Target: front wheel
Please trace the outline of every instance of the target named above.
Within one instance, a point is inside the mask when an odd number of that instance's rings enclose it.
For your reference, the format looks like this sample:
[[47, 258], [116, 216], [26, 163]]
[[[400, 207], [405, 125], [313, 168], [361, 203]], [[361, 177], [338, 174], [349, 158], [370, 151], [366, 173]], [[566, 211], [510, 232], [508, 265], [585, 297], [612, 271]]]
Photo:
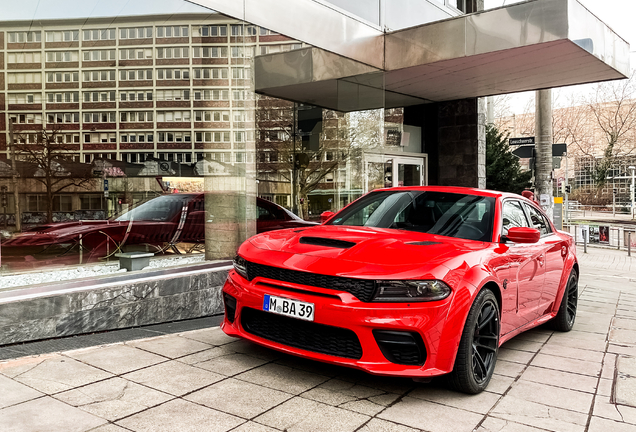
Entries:
[[578, 278], [577, 273], [573, 270], [568, 279], [568, 282], [557, 314], [553, 319], [549, 321], [549, 324], [552, 329], [557, 331], [568, 332], [573, 328], [576, 316], [578, 297]]
[[477, 296], [469, 312], [459, 345], [453, 371], [448, 376], [448, 384], [455, 390], [470, 394], [478, 394], [486, 388], [493, 374], [497, 357], [500, 331], [499, 310], [497, 300], [490, 289], [483, 289]]

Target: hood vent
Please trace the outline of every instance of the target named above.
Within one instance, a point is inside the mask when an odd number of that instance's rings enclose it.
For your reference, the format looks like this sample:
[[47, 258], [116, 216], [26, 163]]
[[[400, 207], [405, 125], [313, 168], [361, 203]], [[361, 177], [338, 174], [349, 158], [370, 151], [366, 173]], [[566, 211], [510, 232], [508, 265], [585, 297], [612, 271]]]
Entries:
[[422, 241], [418, 242], [409, 242], [405, 244], [412, 245], [418, 245], [425, 246], [429, 245], [440, 244], [440, 242], [426, 241]]
[[338, 248], [346, 249], [352, 247], [356, 245], [356, 243], [347, 241], [332, 239], [328, 238], [314, 237], [309, 237], [305, 236], [300, 238], [299, 243], [304, 244], [309, 244], [319, 246]]

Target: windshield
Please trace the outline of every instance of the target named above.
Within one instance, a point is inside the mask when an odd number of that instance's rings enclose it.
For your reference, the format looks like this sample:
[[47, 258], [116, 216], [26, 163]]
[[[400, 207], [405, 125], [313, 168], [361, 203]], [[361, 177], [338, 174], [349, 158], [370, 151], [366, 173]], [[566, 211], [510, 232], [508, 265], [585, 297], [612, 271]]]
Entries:
[[183, 205], [193, 199], [195, 195], [176, 194], [170, 195], [163, 195], [152, 199], [142, 204], [114, 219], [116, 221], [147, 221], [166, 222], [174, 219], [180, 215]]
[[341, 225], [399, 229], [481, 241], [491, 241], [492, 237], [494, 198], [474, 195], [425, 191], [383, 191], [370, 193], [339, 213], [329, 224], [334, 225]]

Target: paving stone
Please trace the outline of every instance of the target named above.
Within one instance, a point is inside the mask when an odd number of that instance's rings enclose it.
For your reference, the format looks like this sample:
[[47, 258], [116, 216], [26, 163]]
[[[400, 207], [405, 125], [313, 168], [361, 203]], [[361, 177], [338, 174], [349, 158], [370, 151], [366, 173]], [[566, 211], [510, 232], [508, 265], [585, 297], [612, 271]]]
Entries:
[[43, 396], [44, 394], [25, 385], [15, 381], [7, 377], [0, 375], [0, 399], [0, 409], [3, 408], [30, 400]]
[[447, 406], [410, 397], [404, 397], [401, 401], [390, 407], [378, 415], [379, 418], [401, 424], [411, 427], [432, 432], [472, 432], [483, 417], [483, 415], [469, 412], [452, 407]]
[[600, 379], [599, 382], [597, 390], [597, 394], [600, 396], [610, 397], [613, 393], [613, 380], [605, 379]]
[[567, 410], [575, 411], [586, 414], [589, 412], [592, 405], [594, 394], [581, 392], [529, 381], [521, 379], [514, 384], [506, 397], [512, 397]]
[[187, 400], [247, 419], [251, 419], [257, 416], [292, 397], [289, 393], [285, 393], [280, 391], [257, 385], [247, 382], [234, 379], [227, 379], [223, 381], [210, 386], [204, 389], [185, 396]]
[[617, 371], [614, 389], [614, 401], [618, 404], [636, 407], [636, 358], [632, 357], [618, 356], [617, 361]]
[[185, 338], [191, 339], [211, 345], [216, 346], [224, 345], [233, 342], [237, 341], [237, 338], [226, 335], [220, 327], [215, 327], [211, 328], [208, 328], [181, 333], [179, 335]]
[[601, 377], [607, 379], [615, 379], [616, 373], [617, 355], [610, 353], [606, 353], [606, 354], [603, 360], [602, 365]]
[[585, 350], [601, 352], [605, 352], [607, 344], [606, 340], [588, 340], [576, 338], [559, 337], [557, 338], [551, 338], [551, 340], [546, 343], [545, 347], [552, 347], [556, 346], [567, 347]]
[[65, 352], [66, 355], [84, 363], [105, 370], [114, 374], [119, 375], [159, 363], [167, 361], [165, 357], [154, 354], [122, 344], [118, 344], [104, 347], [96, 347], [80, 350]]
[[120, 378], [114, 378], [85, 386], [55, 395], [55, 398], [99, 417], [112, 421], [119, 419], [165, 402], [173, 398], [172, 396]]
[[127, 342], [127, 345], [148, 351], [173, 359], [209, 349], [211, 345], [176, 335], [170, 335], [139, 341]]
[[504, 343], [501, 348], [517, 350], [526, 351], [533, 353], [535, 353], [539, 351], [543, 345], [543, 343], [535, 342], [522, 339], [516, 337]]
[[314, 374], [307, 372], [293, 369], [285, 366], [274, 364], [268, 364], [259, 368], [251, 370], [236, 376], [236, 378], [245, 381], [294, 394], [299, 394], [312, 388], [328, 380], [328, 377]]
[[545, 384], [563, 388], [575, 390], [595, 394], [598, 378], [584, 375], [544, 368], [533, 366], [529, 366], [520, 378], [522, 380]]
[[371, 418], [368, 416], [323, 404], [303, 398], [294, 398], [276, 407], [255, 419], [256, 422], [281, 430], [289, 432], [303, 432], [307, 431], [316, 432], [342, 432], [355, 431]]
[[285, 354], [279, 359], [275, 361], [275, 363], [290, 367], [294, 369], [298, 369], [317, 374], [333, 377], [346, 372], [348, 368], [307, 359]]
[[207, 370], [227, 376], [233, 376], [267, 363], [267, 360], [265, 360], [239, 353], [234, 353], [222, 356], [206, 361], [198, 363], [194, 366]]
[[551, 339], [559, 342], [562, 340], [566, 340], [577, 339], [589, 341], [598, 341], [605, 342], [607, 338], [606, 334], [589, 332], [583, 331], [579, 331], [574, 329], [568, 332], [555, 332]]
[[515, 363], [501, 360], [497, 360], [495, 367], [494, 373], [500, 375], [508, 376], [514, 378], [520, 375], [526, 366], [525, 364]]
[[384, 391], [389, 393], [404, 394], [411, 390], [419, 385], [428, 386], [425, 384], [419, 384], [408, 378], [389, 377], [381, 376], [375, 376], [362, 371], [349, 368], [343, 368], [344, 372], [336, 377], [339, 380], [346, 381], [360, 385]]
[[176, 359], [177, 361], [192, 365], [214, 359], [223, 356], [237, 353], [226, 345], [222, 346], [214, 347], [207, 350]]
[[555, 343], [553, 344], [547, 344], [541, 349], [540, 354], [549, 355], [557, 357], [563, 357], [594, 362], [602, 362], [605, 354], [602, 352], [586, 349], [573, 348], [562, 344]]
[[636, 426], [636, 408], [629, 406], [621, 405], [617, 405], [611, 402], [609, 397], [597, 395], [594, 406], [593, 415], [595, 416], [626, 423]]
[[401, 425], [391, 422], [374, 418], [364, 425], [358, 432], [419, 432], [418, 430]]
[[553, 356], [538, 354], [530, 365], [534, 366], [558, 370], [597, 377], [600, 375], [601, 369], [601, 365], [597, 363], [581, 360], [572, 359], [561, 357], [557, 359]]
[[328, 382], [317, 387], [304, 392], [301, 396], [308, 399], [334, 406], [338, 406], [345, 403], [354, 401], [368, 397], [380, 395], [383, 393], [381, 390], [373, 389], [348, 383], [350, 387], [348, 388], [344, 387], [336, 388], [335, 386], [325, 387]]
[[592, 416], [589, 427], [587, 432], [634, 432], [635, 428], [634, 425], [610, 420], [598, 417]]
[[259, 424], [254, 422], [247, 422], [232, 430], [232, 432], [278, 432], [277, 430], [264, 425]]
[[515, 378], [496, 374], [493, 375], [489, 384], [488, 383], [487, 391], [494, 393], [501, 394], [505, 393], [515, 380]]
[[270, 361], [274, 361], [284, 356], [285, 355], [281, 353], [272, 349], [266, 348], [249, 341], [242, 339], [236, 341], [229, 344], [223, 345], [233, 351], [260, 358]]
[[94, 429], [91, 429], [90, 432], [128, 432], [129, 430], [113, 424], [108, 424], [101, 426]]
[[370, 416], [374, 416], [384, 409], [385, 407], [372, 402], [368, 400], [358, 400], [354, 401], [348, 402], [338, 406], [340, 408], [356, 412], [362, 414]]
[[496, 418], [509, 421], [549, 430], [563, 432], [584, 432], [587, 421], [587, 414], [579, 413], [529, 401], [507, 395], [494, 408], [489, 415]]
[[636, 346], [624, 345], [619, 345], [611, 343], [609, 343], [608, 346], [607, 351], [610, 353], [629, 356], [636, 356]]
[[515, 336], [516, 339], [529, 341], [533, 342], [542, 343], [546, 342], [550, 337], [552, 335], [552, 331], [546, 331], [538, 329], [532, 329]]
[[502, 397], [498, 394], [485, 391], [476, 395], [468, 395], [445, 389], [435, 388], [418, 388], [409, 393], [409, 397], [420, 399], [472, 412], [484, 414], [488, 413], [495, 404]]
[[389, 393], [381, 395], [369, 397], [368, 400], [377, 404], [382, 405], [386, 407], [394, 403], [401, 395], [397, 394]]
[[243, 419], [186, 401], [177, 399], [115, 422], [119, 425], [137, 432], [190, 432], [207, 431], [222, 432], [227, 431], [243, 423]]
[[43, 397], [0, 410], [0, 431], [11, 432], [33, 432], [37, 431], [54, 432], [82, 432], [90, 430], [106, 423], [107, 421], [61, 402], [51, 397]]
[[545, 429], [540, 429], [525, 425], [492, 417], [487, 417], [481, 425], [475, 432], [543, 432]]
[[184, 364], [177, 361], [171, 361], [153, 366], [123, 375], [122, 378], [136, 382], [144, 385], [176, 396], [180, 396], [202, 388], [225, 378], [225, 377], [202, 369]]
[[608, 338], [610, 342], [618, 344], [629, 344], [636, 345], [636, 332], [632, 330], [626, 329], [615, 328], [611, 328], [609, 334]]
[[527, 364], [529, 363], [535, 354], [531, 352], [518, 350], [514, 349], [509, 349], [503, 347], [499, 349], [497, 356], [497, 360], [507, 361], [516, 363]]

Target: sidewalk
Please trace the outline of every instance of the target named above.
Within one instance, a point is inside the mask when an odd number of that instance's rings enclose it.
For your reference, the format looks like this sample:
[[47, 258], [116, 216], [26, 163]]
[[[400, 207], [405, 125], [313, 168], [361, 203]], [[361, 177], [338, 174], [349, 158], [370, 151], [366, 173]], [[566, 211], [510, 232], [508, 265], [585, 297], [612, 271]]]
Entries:
[[352, 370], [288, 356], [225, 336], [218, 327], [214, 327], [86, 348], [0, 361], [0, 432], [27, 432], [210, 431], [265, 432], [271, 431], [402, 432], [422, 430], [432, 432], [495, 432], [570, 431], [611, 432], [636, 431], [636, 257], [628, 257], [625, 251], [588, 248], [588, 255], [578, 248], [581, 271], [579, 308], [574, 331], [559, 334], [541, 327], [520, 335], [502, 346], [494, 378], [485, 392], [473, 397], [445, 390], [436, 384], [419, 384], [407, 379], [376, 377]]

